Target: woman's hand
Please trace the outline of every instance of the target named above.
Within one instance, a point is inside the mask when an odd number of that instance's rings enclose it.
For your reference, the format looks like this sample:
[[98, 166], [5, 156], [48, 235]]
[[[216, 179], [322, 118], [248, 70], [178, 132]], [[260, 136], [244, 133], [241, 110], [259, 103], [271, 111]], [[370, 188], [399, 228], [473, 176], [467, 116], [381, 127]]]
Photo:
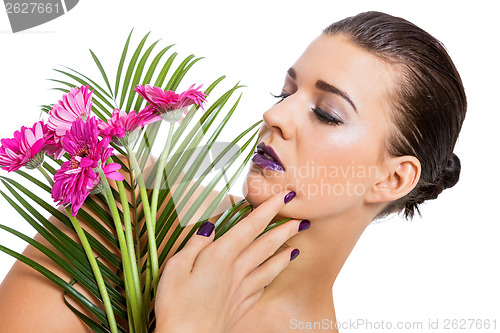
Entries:
[[286, 192], [281, 192], [265, 201], [225, 234], [214, 242], [213, 224], [209, 221], [202, 225], [196, 235], [192, 236], [183, 249], [176, 254], [167, 262], [159, 283], [155, 309], [158, 333], [166, 332], [170, 333], [183, 332], [187, 333], [198, 332], [224, 333], [229, 331], [237, 322], [260, 298], [264, 289], [298, 254], [298, 249], [288, 248], [272, 256], [281, 245], [301, 230], [308, 229], [309, 221], [291, 220], [271, 230], [261, 237], [256, 239], [275, 216], [296, 193], [291, 192], [285, 196]]

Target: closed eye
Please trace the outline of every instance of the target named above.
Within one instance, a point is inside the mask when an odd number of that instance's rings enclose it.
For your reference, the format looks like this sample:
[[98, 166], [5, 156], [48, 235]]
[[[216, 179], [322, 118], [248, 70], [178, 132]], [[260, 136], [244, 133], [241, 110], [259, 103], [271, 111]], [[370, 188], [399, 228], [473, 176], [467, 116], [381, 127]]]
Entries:
[[[339, 125], [343, 124], [342, 120], [341, 120], [337, 117], [333, 115], [329, 112], [325, 111], [319, 107], [315, 107], [311, 109], [316, 115], [319, 120], [323, 123], [332, 125]], [[288, 93], [283, 92], [279, 95], [275, 95], [271, 93], [272, 97], [279, 98], [279, 101], [275, 104], [278, 104], [291, 95], [292, 94]]]
[[281, 102], [285, 99], [291, 95], [292, 94], [285, 93], [283, 92], [279, 95], [275, 95], [271, 93], [272, 96], [276, 98], [277, 98], [281, 99], [275, 104], [277, 104]]
[[323, 110], [318, 107], [314, 107], [316, 108], [312, 108], [312, 110], [320, 121], [326, 124], [331, 124], [340, 125], [344, 123], [338, 118], [339, 117], [334, 116], [328, 112]]

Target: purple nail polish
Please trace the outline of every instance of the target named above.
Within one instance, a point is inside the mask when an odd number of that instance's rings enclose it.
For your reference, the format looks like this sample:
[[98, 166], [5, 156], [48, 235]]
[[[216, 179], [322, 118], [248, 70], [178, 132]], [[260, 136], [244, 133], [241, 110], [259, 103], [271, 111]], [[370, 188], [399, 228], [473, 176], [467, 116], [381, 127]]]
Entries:
[[294, 191], [290, 191], [284, 198], [284, 202], [285, 204], [287, 203], [295, 197], [296, 193]]
[[208, 237], [210, 236], [214, 229], [214, 224], [209, 221], [205, 221], [200, 227], [197, 232], [197, 235]]
[[297, 248], [295, 249], [291, 252], [290, 261], [291, 261], [297, 257], [299, 254], [300, 252]]
[[300, 232], [301, 231], [308, 229], [310, 226], [310, 221], [308, 220], [302, 220], [299, 225], [298, 231]]

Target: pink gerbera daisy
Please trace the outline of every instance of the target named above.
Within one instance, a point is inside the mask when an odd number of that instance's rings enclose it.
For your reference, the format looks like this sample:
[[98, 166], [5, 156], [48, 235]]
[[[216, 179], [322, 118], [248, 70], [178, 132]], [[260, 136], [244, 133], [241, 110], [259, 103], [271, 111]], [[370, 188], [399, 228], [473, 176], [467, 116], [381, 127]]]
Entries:
[[60, 140], [56, 142], [55, 135], [55, 131], [52, 130], [48, 128], [47, 124], [44, 124], [45, 141], [44, 150], [45, 154], [52, 157], [57, 160], [61, 158], [65, 152], [63, 148], [62, 147], [62, 143]]
[[30, 128], [24, 126], [18, 131], [14, 132], [14, 138], [1, 139], [0, 154], [0, 164], [4, 170], [11, 172], [17, 170], [23, 166], [25, 166], [30, 169], [38, 167], [43, 161], [43, 148], [46, 140], [44, 130], [45, 127], [43, 121], [39, 121]]
[[178, 96], [180, 96], [179, 101], [175, 107], [177, 108], [181, 108], [195, 104], [203, 109], [203, 103], [206, 102], [206, 96], [207, 96], [206, 92], [200, 90], [202, 86], [202, 85], [198, 86], [197, 88], [193, 88], [194, 86], [193, 84], [189, 89], [183, 92]]
[[187, 107], [193, 104], [203, 108], [202, 104], [206, 101], [206, 92], [200, 91], [201, 85], [195, 89], [193, 84], [187, 91], [177, 94], [171, 90], [167, 91], [160, 88], [148, 85], [142, 86], [143, 85], [138, 85], [133, 89], [150, 103], [149, 108], [160, 114], [162, 118], [170, 122], [181, 121], [187, 112]]
[[54, 176], [54, 185], [52, 189], [52, 198], [59, 204], [66, 205], [71, 204], [71, 214], [75, 216], [87, 197], [100, 183], [100, 176], [94, 169], [101, 166], [106, 176], [106, 178], [122, 181], [125, 178], [117, 171], [121, 166], [117, 163], [113, 163], [105, 165], [107, 158], [113, 155], [113, 149], [108, 147], [110, 140], [107, 136], [101, 140], [98, 139], [99, 132], [98, 127], [98, 122], [95, 117], [91, 117], [85, 122], [81, 119], [76, 119], [67, 133], [62, 140], [62, 146], [70, 155], [71, 159], [63, 163]]
[[99, 127], [101, 131], [101, 136], [109, 136], [115, 142], [123, 146], [126, 146], [136, 140], [138, 136], [138, 132], [145, 126], [161, 119], [158, 115], [148, 108], [147, 108], [137, 113], [136, 111], [132, 111], [127, 114], [124, 110], [114, 109], [111, 119], [106, 122], [100, 120]]
[[148, 101], [150, 105], [153, 110], [159, 113], [164, 113], [171, 110], [173, 106], [179, 102], [180, 96], [173, 91], [170, 90], [166, 91], [158, 87], [152, 86], [148, 84], [144, 86], [138, 85], [133, 89], [141, 96]]
[[47, 123], [48, 128], [54, 132], [54, 140], [56, 144], [59, 144], [61, 139], [71, 127], [72, 123], [77, 119], [85, 119], [91, 115], [92, 95], [93, 90], [89, 92], [89, 85], [78, 88], [74, 87], [66, 94], [62, 98], [56, 105], [55, 103], [49, 113], [49, 117]]

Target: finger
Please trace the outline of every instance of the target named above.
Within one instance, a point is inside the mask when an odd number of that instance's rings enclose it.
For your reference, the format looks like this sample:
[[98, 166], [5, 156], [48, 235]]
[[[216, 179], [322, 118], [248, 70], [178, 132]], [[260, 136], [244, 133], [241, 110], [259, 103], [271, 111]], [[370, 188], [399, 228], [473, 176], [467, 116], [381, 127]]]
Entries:
[[283, 191], [270, 197], [256, 208], [245, 218], [233, 227], [222, 237], [219, 240], [225, 244], [233, 253], [237, 255], [251, 243], [256, 238], [261, 234], [269, 223], [284, 206], [288, 202], [295, 197], [295, 192], [291, 191]]
[[298, 255], [300, 253], [298, 249], [292, 248], [287, 248], [270, 258], [244, 278], [241, 284], [245, 294], [250, 295], [269, 285], [275, 277], [287, 267], [291, 260], [294, 260]]
[[198, 230], [195, 235], [192, 235], [181, 251], [178, 252], [172, 259], [177, 256], [177, 258], [181, 258], [180, 262], [182, 262], [181, 266], [190, 271], [193, 267], [196, 260], [201, 251], [211, 244], [214, 239], [214, 225], [211, 221], [207, 221], [202, 224]]
[[236, 309], [232, 317], [233, 323], [229, 328], [233, 328], [236, 323], [256, 304], [258, 300], [262, 297], [264, 289], [260, 289], [260, 290], [246, 298]]
[[276, 252], [281, 245], [301, 231], [309, 228], [310, 224], [309, 220], [291, 220], [269, 231], [261, 237], [252, 242], [240, 255], [237, 259], [237, 270], [244, 277]]

